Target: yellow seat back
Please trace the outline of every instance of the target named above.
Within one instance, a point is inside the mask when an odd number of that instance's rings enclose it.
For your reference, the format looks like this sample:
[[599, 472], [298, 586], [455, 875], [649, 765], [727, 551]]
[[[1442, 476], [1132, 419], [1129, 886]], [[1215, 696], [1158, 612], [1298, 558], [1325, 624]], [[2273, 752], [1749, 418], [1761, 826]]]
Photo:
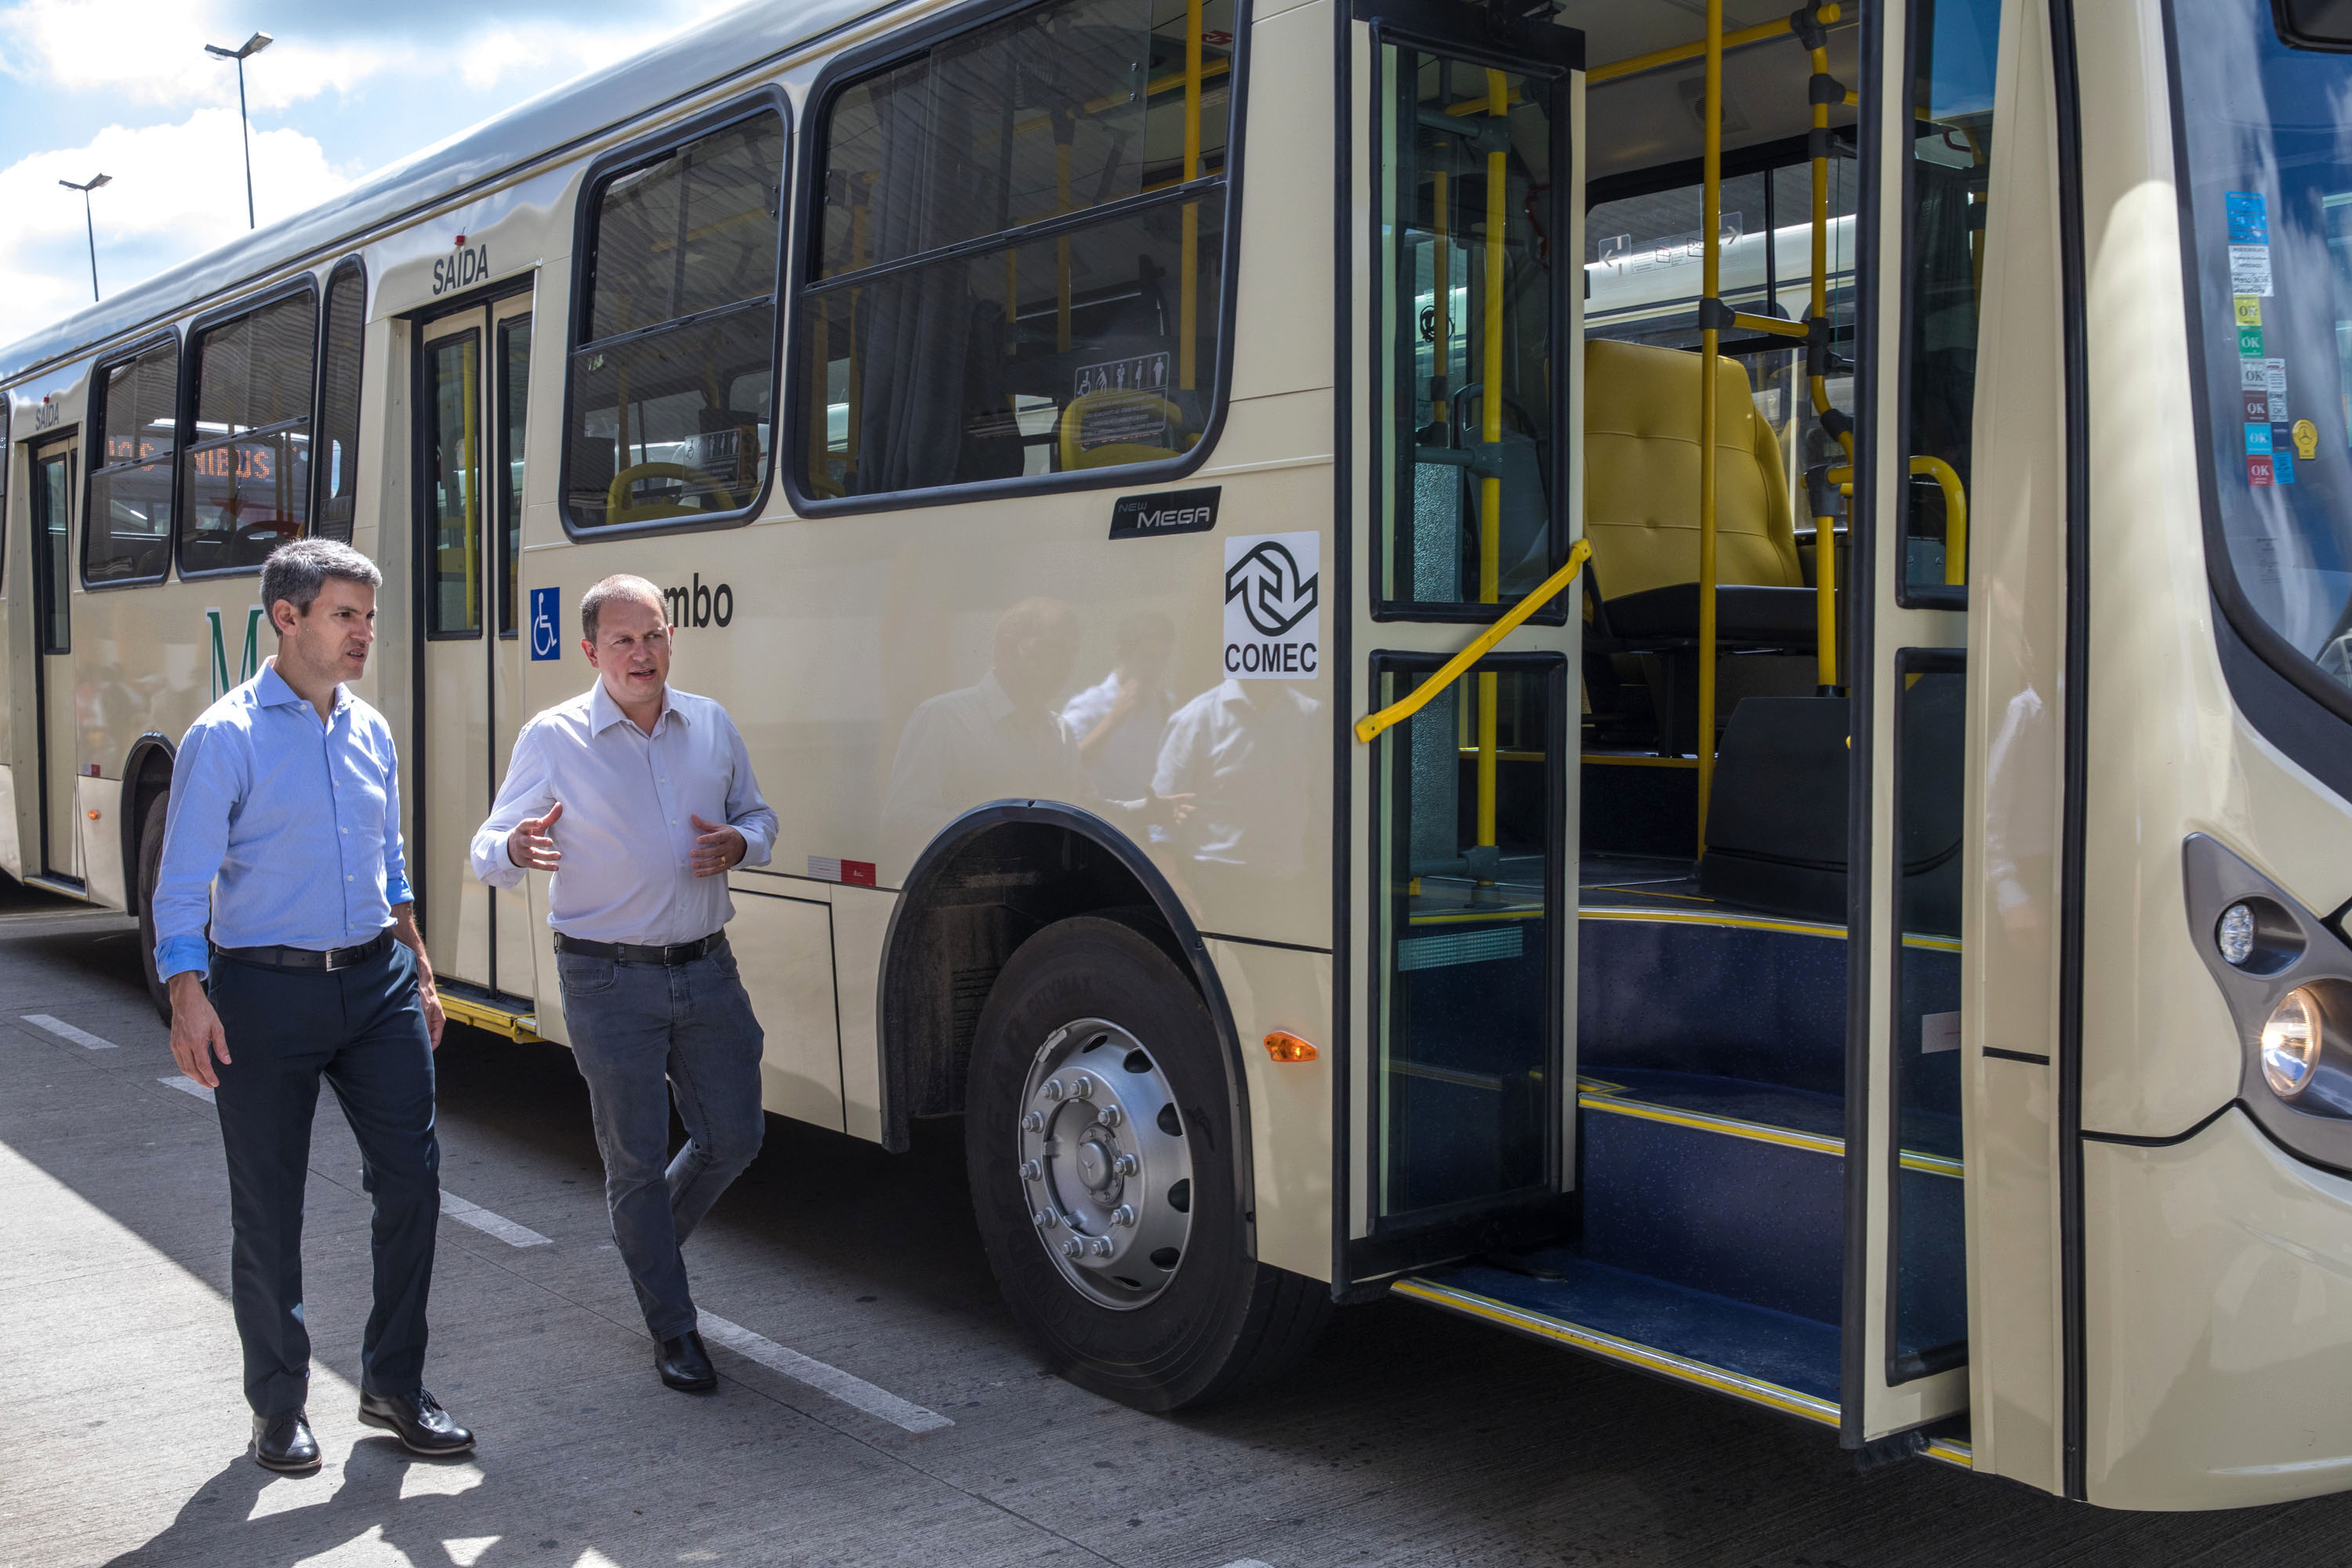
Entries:
[[[1596, 337], [1585, 343], [1585, 525], [1597, 585], [1611, 598], [1699, 579], [1700, 354]], [[1803, 586], [1778, 440], [1770, 426], [1756, 413], [1747, 370], [1738, 360], [1718, 361], [1717, 557], [1718, 584]]]
[[1152, 393], [1125, 389], [1108, 389], [1078, 395], [1065, 408], [1056, 432], [1063, 471], [1143, 463], [1178, 456], [1178, 449], [1163, 443], [1181, 429], [1182, 415], [1171, 402]]

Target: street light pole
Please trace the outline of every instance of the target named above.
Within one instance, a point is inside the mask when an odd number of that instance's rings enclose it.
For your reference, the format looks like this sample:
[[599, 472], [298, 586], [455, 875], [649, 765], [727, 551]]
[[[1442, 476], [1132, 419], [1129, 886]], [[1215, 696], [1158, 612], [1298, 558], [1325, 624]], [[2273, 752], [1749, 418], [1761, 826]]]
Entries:
[[58, 184], [64, 187], [80, 192], [85, 198], [86, 232], [89, 237], [89, 257], [94, 302], [100, 300], [98, 275], [95, 258], [94, 221], [91, 216], [89, 193], [110, 183], [110, 176], [101, 172], [84, 184], [59, 179]]
[[243, 66], [246, 59], [268, 47], [274, 41], [271, 35], [257, 31], [241, 46], [234, 49], [207, 44], [205, 50], [216, 58], [234, 60], [236, 64], [239, 92], [241, 133], [243, 138], [248, 201], [248, 229], [256, 226], [249, 130]]

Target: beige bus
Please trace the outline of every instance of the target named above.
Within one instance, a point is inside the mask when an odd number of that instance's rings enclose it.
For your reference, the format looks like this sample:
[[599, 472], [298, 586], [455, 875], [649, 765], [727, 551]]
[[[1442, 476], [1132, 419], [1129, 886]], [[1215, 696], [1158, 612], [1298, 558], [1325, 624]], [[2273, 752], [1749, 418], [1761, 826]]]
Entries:
[[283, 538], [348, 538], [383, 564], [384, 638], [366, 690], [404, 737], [407, 845], [423, 925], [459, 1017], [513, 1038], [563, 1040], [541, 883], [492, 893], [466, 867], [520, 718], [583, 689], [575, 602], [609, 572], [644, 573], [671, 595], [678, 683], [730, 707], [783, 823], [772, 863], [730, 876], [772, 1112], [901, 1150], [916, 1118], [961, 1116], [978, 1226], [1006, 1298], [1055, 1370], [1151, 1410], [1233, 1395], [1292, 1363], [1333, 1309], [1391, 1292], [1832, 1426], [1867, 1461], [1923, 1455], [2111, 1507], [2240, 1506], [2352, 1485], [2352, 159], [2337, 127], [2352, 66], [2320, 0], [769, 0], [564, 88], [0, 353], [5, 421], [0, 865], [31, 885], [147, 917], [177, 738], [260, 657], [255, 568]]

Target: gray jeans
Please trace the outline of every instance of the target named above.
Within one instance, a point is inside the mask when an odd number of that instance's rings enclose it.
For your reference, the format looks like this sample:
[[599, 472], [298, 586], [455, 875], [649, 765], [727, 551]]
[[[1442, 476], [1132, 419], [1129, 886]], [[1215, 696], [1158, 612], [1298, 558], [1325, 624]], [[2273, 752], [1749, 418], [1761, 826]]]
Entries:
[[[698, 1324], [679, 1247], [721, 1194], [759, 1152], [764, 1129], [758, 1079], [764, 1037], [741, 984], [732, 950], [725, 946], [699, 960], [672, 967], [559, 953], [558, 967], [575, 1060], [588, 1085], [615, 1244], [629, 1270], [648, 1328], [657, 1340], [682, 1335]], [[688, 1140], [673, 1159], [667, 1151], [672, 1092]]]

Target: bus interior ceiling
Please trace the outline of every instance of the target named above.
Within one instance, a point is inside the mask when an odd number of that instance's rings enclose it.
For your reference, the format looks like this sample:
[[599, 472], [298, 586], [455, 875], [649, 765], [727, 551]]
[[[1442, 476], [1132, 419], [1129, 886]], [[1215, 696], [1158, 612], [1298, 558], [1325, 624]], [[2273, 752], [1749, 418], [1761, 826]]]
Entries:
[[[1841, 668], [1852, 447], [1858, 6], [1821, 5], [1809, 38], [1767, 0], [1725, 5], [1717, 298], [1738, 315], [1718, 333], [1713, 712], [1701, 715], [1700, 474], [1705, 114], [1704, 6], [1693, 0], [1569, 0], [1558, 20], [1585, 33], [1585, 539], [1577, 874], [1577, 1201], [1566, 1239], [1426, 1274], [1405, 1285], [1438, 1301], [1467, 1295], [1739, 1374], [1751, 1396], [1833, 1421], [1841, 1394], [1847, 1002], [1848, 672]], [[1495, 1062], [1493, 1045], [1434, 1049], [1447, 1015], [1494, 1024], [1498, 965], [1403, 952], [1395, 1023], [1419, 1060], [1392, 1063], [1391, 1184], [1407, 1180], [1414, 1097], [1445, 1096], [1488, 1130], [1434, 1160], [1445, 1116], [1425, 1118], [1413, 1177], [1434, 1200], [1460, 1183], [1506, 1188], [1536, 1179], [1542, 1077]], [[1478, 911], [1541, 913], [1547, 731], [1525, 677], [1491, 676], [1501, 721], [1482, 735], [1467, 698], [1452, 706], [1459, 845], [1486, 845], [1491, 864], [1430, 860], [1414, 826], [1412, 922], [1458, 944], [1484, 939]], [[1962, 678], [1957, 667], [1912, 670], [1897, 701], [1904, 812], [1898, 1038], [1937, 1043], [1958, 1005]], [[1956, 1363], [1965, 1345], [1958, 1053], [1929, 1043], [1899, 1070], [1901, 1263], [1895, 1351], [1923, 1373]], [[1966, 473], [1987, 114], [1939, 125], [1921, 104], [1919, 250], [1942, 257], [1970, 312], [1943, 392], [1916, 387], [1909, 449], [1940, 453]], [[1964, 502], [1915, 458], [1906, 572], [1938, 584], [1964, 582]], [[1441, 249], [1448, 224], [1465, 237], [1454, 286], [1434, 318], [1480, 313], [1472, 191], [1425, 197]], [[1548, 178], [1515, 124], [1515, 174], [1533, 190]], [[1526, 1001], [1543, 984], [1533, 931], [1521, 952]], [[1465, 320], [1457, 406], [1480, 368]], [[1818, 319], [1811, 342], [1755, 323]], [[1947, 0], [1981, 26], [1999, 0]], [[1532, 1000], [1503, 1022], [1541, 1033]], [[1537, 290], [1519, 287], [1504, 308], [1524, 313]]]

